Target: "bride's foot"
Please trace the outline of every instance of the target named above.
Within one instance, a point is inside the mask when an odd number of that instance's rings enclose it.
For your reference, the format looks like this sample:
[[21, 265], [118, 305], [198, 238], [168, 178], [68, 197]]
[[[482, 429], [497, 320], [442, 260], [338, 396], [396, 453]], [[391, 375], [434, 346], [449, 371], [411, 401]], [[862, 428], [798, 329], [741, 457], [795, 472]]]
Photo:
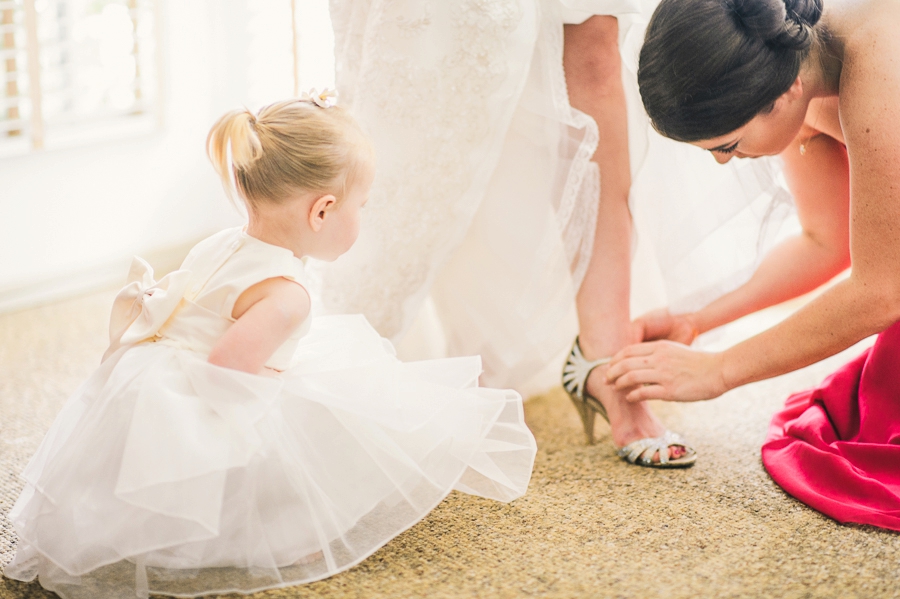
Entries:
[[[586, 388], [587, 393], [601, 402], [606, 410], [614, 445], [620, 448], [640, 439], [660, 437], [666, 433], [666, 429], [653, 413], [645, 402], [634, 403], [628, 402], [623, 398], [625, 394], [619, 391], [613, 386], [606, 383], [605, 377], [607, 366], [602, 365], [595, 368], [588, 377]], [[668, 449], [669, 453], [669, 460], [676, 460], [688, 454], [684, 445], [670, 445]], [[652, 462], [659, 462], [659, 452], [654, 452]]]
[[[592, 345], [590, 340], [576, 339], [563, 371], [563, 383], [581, 417], [589, 444], [593, 443], [594, 415], [600, 413], [610, 424], [614, 443], [619, 449], [619, 456], [634, 464], [659, 467], [685, 467], [693, 465], [696, 459], [696, 453], [680, 436], [665, 429], [645, 403], [630, 403], [625, 400], [624, 395], [606, 382], [605, 375], [609, 359], [590, 359], [598, 355], [612, 355], [601, 351], [615, 349], [611, 347]], [[622, 331], [633, 337], [637, 336], [638, 330]], [[630, 339], [621, 339], [621, 346], [626, 345]]]

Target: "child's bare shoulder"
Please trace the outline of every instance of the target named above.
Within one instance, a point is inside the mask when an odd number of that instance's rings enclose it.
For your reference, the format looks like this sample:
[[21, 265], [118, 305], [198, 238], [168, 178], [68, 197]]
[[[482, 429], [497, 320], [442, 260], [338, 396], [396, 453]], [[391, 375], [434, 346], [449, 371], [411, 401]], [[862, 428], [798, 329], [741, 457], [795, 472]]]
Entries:
[[301, 321], [309, 314], [310, 306], [310, 297], [308, 291], [298, 282], [282, 277], [272, 277], [259, 282], [251, 286], [243, 292], [235, 303], [232, 313], [233, 318], [238, 319], [251, 307], [259, 302], [264, 300], [275, 309], [289, 321]]

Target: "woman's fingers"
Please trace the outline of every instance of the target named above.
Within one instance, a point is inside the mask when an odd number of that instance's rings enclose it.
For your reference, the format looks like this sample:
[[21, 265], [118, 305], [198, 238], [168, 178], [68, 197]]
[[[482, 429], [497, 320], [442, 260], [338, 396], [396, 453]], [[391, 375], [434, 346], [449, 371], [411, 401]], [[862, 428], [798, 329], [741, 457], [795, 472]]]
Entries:
[[658, 341], [650, 341], [629, 345], [621, 350], [612, 357], [610, 364], [613, 365], [623, 359], [641, 356], [651, 355], [662, 342]]
[[659, 347], [663, 342], [645, 342], [625, 347], [612, 357], [606, 375], [607, 382], [611, 383], [627, 372], [633, 370], [651, 368], [653, 364], [652, 358]]
[[617, 389], [622, 390], [639, 385], [660, 384], [665, 373], [663, 373], [649, 365], [647, 358], [634, 358], [620, 363], [620, 365], [626, 369], [624, 373], [614, 379], [612, 383]]
[[644, 386], [640, 386], [626, 394], [625, 399], [630, 402], [635, 403], [648, 400], [657, 399], [672, 399], [666, 395], [668, 395], [667, 389], [661, 385], [648, 385]]
[[688, 345], [692, 344], [699, 332], [695, 323], [690, 316], [686, 315], [678, 315], [673, 317], [673, 324], [672, 329], [668, 337], [669, 340]]
[[721, 354], [714, 354], [693, 350], [682, 344], [666, 341], [657, 341], [628, 346], [614, 356], [606, 373], [607, 381], [621, 391], [627, 390], [626, 399], [633, 402], [655, 399], [683, 401], [694, 401], [716, 397], [726, 391], [721, 366]]
[[674, 320], [667, 309], [660, 309], [646, 313], [634, 321], [639, 325], [642, 335], [641, 340], [648, 341], [667, 338], [672, 332]]
[[649, 312], [635, 319], [634, 323], [643, 341], [666, 340], [687, 344], [691, 344], [699, 332], [693, 315], [689, 313], [673, 314], [664, 308]]

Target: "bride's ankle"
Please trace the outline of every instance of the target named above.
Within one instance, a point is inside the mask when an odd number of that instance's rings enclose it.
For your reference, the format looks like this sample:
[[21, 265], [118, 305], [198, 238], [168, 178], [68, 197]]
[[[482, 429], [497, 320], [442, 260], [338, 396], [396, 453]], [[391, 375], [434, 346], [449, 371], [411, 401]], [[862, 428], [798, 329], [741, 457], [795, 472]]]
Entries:
[[616, 390], [614, 386], [610, 385], [606, 379], [606, 372], [608, 369], [608, 364], [601, 364], [594, 368], [590, 374], [587, 381], [587, 390], [590, 394], [601, 402], [605, 407], [610, 408], [612, 403], [617, 403]]
[[589, 333], [581, 333], [579, 336], [579, 342], [582, 352], [586, 359], [593, 360], [610, 357], [632, 342], [629, 336], [630, 330], [617, 335], [592, 335]]

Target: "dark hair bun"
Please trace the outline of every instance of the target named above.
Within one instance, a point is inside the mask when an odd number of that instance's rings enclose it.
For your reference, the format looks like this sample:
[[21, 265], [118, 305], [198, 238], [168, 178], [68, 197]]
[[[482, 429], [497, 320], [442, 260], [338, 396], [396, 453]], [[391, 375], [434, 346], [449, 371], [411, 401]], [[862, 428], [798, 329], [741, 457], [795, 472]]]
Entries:
[[726, 0], [741, 27], [749, 34], [762, 40], [769, 45], [792, 50], [806, 50], [812, 42], [812, 28], [820, 19], [823, 8], [823, 0]]

